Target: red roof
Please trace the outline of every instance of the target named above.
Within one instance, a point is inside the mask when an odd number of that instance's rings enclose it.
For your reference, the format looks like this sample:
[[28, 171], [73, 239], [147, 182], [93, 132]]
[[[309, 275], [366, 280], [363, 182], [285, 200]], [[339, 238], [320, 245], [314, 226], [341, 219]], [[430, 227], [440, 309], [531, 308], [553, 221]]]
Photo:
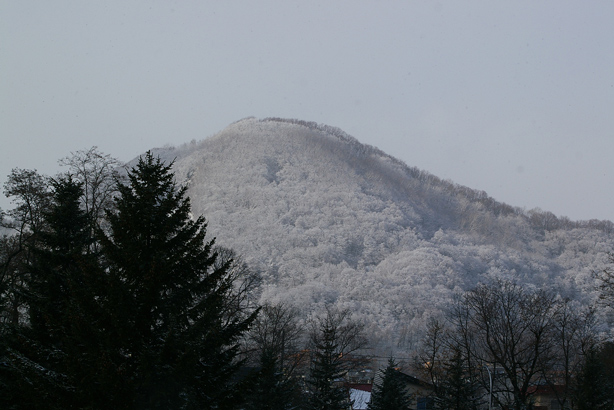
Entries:
[[354, 390], [359, 390], [367, 392], [371, 392], [372, 390], [372, 384], [358, 384], [348, 383], [347, 386], [349, 388], [356, 389]]

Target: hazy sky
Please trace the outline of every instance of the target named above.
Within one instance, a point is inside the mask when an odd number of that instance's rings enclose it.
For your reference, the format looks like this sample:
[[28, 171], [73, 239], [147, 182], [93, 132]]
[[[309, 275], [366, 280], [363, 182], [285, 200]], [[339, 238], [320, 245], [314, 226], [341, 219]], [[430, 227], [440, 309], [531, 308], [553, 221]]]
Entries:
[[[575, 219], [614, 219], [614, 30], [612, 1], [376, 1], [343, 0], [325, 1], [168, 1], [55, 1], [0, 0], [0, 184], [13, 167], [34, 168], [49, 175], [58, 172], [57, 160], [79, 150], [95, 146], [125, 162], [151, 148], [203, 139], [246, 116], [296, 118], [337, 126], [360, 140], [437, 176], [486, 192], [498, 200], [528, 209], [536, 207]], [[7, 209], [8, 201], [2, 196], [0, 207]]]

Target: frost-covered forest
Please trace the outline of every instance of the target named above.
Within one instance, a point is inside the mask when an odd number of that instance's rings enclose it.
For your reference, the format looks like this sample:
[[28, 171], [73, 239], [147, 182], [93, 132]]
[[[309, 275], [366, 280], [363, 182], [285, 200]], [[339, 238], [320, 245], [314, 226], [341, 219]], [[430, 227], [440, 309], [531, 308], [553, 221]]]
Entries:
[[387, 354], [403, 355], [414, 351], [430, 318], [436, 317], [457, 293], [494, 280], [512, 280], [525, 286], [545, 289], [584, 304], [592, 304], [598, 296], [594, 274], [605, 266], [608, 252], [614, 249], [614, 225], [609, 221], [573, 221], [542, 210], [525, 210], [495, 201], [485, 193], [442, 180], [427, 172], [411, 167], [371, 146], [364, 145], [337, 128], [296, 120], [248, 118], [234, 123], [218, 134], [202, 141], [154, 150], [165, 161], [175, 160], [173, 168], [178, 182], [187, 185], [194, 215], [205, 215], [210, 234], [217, 237], [217, 243], [233, 249], [263, 277], [260, 287], [262, 301], [291, 303], [306, 314], [322, 311], [326, 305], [351, 311], [355, 319], [365, 323], [377, 351]]

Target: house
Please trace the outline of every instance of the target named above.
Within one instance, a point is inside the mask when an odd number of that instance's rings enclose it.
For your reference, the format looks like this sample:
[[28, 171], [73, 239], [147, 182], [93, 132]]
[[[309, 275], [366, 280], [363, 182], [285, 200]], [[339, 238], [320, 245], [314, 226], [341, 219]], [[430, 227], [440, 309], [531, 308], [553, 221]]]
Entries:
[[428, 410], [433, 409], [433, 402], [432, 398], [433, 388], [431, 384], [414, 377], [401, 372], [399, 372], [399, 375], [406, 384], [407, 390], [410, 394], [412, 398], [412, 408], [419, 410]]
[[371, 397], [372, 384], [367, 384], [349, 383], [347, 386], [349, 391], [350, 399], [352, 402], [352, 410], [366, 410]]
[[[429, 410], [433, 409], [433, 402], [432, 397], [433, 389], [432, 385], [417, 378], [404, 373], [398, 370], [398, 375], [404, 383], [411, 398], [411, 403], [410, 408], [418, 410]], [[375, 379], [375, 384], [381, 383], [381, 375], [379, 372]]]

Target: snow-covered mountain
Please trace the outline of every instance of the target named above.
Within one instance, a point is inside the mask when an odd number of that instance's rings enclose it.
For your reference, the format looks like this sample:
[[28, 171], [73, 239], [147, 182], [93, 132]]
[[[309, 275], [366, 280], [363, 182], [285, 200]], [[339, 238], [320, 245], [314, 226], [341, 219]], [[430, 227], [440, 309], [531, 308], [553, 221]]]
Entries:
[[364, 320], [380, 351], [410, 352], [423, 332], [426, 321], [450, 301], [453, 294], [494, 278], [510, 278], [532, 286], [543, 287], [588, 304], [596, 297], [592, 272], [603, 267], [605, 253], [614, 249], [613, 223], [606, 221], [575, 222], [540, 211], [527, 211], [494, 201], [486, 193], [463, 187], [407, 165], [371, 146], [364, 145], [337, 128], [294, 120], [248, 118], [232, 124], [215, 136], [178, 147], [153, 150], [154, 154], [174, 163], [177, 180], [188, 185], [194, 214], [205, 216], [209, 223], [209, 235], [217, 237], [217, 243], [234, 249], [248, 264], [262, 273], [262, 300], [287, 301], [308, 313], [329, 304], [351, 309], [357, 319]]

